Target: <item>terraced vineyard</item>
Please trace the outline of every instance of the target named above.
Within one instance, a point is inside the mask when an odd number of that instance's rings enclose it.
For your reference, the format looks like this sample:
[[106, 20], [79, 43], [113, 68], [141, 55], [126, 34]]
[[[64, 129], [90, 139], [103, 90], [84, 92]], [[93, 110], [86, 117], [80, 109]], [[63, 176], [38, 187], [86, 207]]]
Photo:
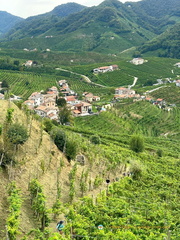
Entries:
[[103, 74], [93, 75], [92, 70], [95, 68], [103, 66], [112, 65], [112, 63], [97, 64], [85, 66], [76, 66], [70, 68], [75, 72], [76, 72], [89, 76], [94, 82], [102, 84], [106, 86], [112, 86], [114, 87], [131, 85], [133, 82], [134, 76], [139, 78], [138, 79], [137, 85], [142, 86], [142, 84], [144, 84], [149, 80], [155, 81], [156, 83], [156, 79], [163, 78], [172, 78], [176, 79], [177, 75], [180, 75], [180, 69], [174, 66], [175, 63], [178, 62], [178, 59], [152, 58], [144, 58], [148, 60], [149, 61], [141, 65], [136, 65], [129, 63], [130, 59], [118, 61], [113, 63], [118, 65], [120, 70], [109, 72]]
[[27, 99], [31, 94], [33, 92], [44, 90], [52, 86], [57, 85], [57, 81], [63, 79], [67, 79], [70, 85], [70, 88], [79, 94], [80, 94], [85, 91], [88, 91], [93, 93], [94, 94], [102, 95], [107, 94], [113, 94], [111, 93], [115, 91], [110, 88], [105, 88], [93, 85], [94, 84], [89, 84], [83, 81], [78, 77], [75, 75], [66, 74], [65, 76], [57, 75], [59, 76], [53, 75], [47, 75], [30, 73], [26, 72], [0, 71], [0, 81], [4, 80], [9, 84], [10, 88], [10, 92], [16, 95], [20, 96], [24, 99]]
[[11, 93], [18, 95], [25, 99], [26, 99], [30, 96], [32, 92], [38, 91], [45, 90], [49, 87], [50, 87], [56, 84], [56, 78], [51, 77], [46, 75], [46, 76], [29, 73], [22, 72], [20, 72], [0, 71], [0, 79], [3, 80], [4, 80], [9, 84]]

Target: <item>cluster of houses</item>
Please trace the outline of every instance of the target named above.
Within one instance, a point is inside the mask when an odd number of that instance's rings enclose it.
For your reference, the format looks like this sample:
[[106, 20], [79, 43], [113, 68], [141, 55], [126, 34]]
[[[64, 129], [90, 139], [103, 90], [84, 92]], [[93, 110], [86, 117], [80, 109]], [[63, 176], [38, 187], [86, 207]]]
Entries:
[[[58, 117], [59, 109], [56, 104], [57, 99], [59, 98], [63, 98], [66, 100], [67, 106], [71, 111], [74, 116], [82, 116], [92, 114], [92, 102], [95, 101], [99, 101], [101, 97], [95, 96], [91, 93], [84, 92], [83, 97], [84, 95], [84, 101], [78, 100], [77, 95], [74, 91], [70, 89], [68, 84], [66, 80], [60, 80], [58, 83], [60, 88], [60, 92], [57, 87], [54, 86], [48, 89], [48, 90], [45, 94], [42, 92], [36, 92], [32, 93], [28, 100], [23, 103], [30, 109], [35, 111], [39, 116], [44, 117], [51, 118], [49, 119], [58, 121]], [[61, 95], [60, 97], [58, 96]]]
[[92, 113], [92, 102], [99, 101], [100, 101], [100, 97], [98, 96], [94, 96], [92, 93], [86, 92], [83, 93], [83, 101], [79, 100], [78, 101], [77, 95], [74, 91], [70, 89], [68, 84], [66, 80], [60, 80], [58, 83], [60, 87], [60, 91], [67, 103], [67, 105], [71, 110], [73, 115], [76, 116], [81, 116], [88, 115]]
[[[164, 99], [158, 98], [159, 99], [154, 99], [150, 97], [142, 96], [140, 94], [136, 94], [134, 90], [122, 87], [118, 88], [116, 88], [115, 91], [114, 99], [117, 100], [129, 98], [133, 98], [133, 102], [145, 100], [148, 101], [154, 105], [158, 106], [158, 107], [163, 109], [169, 111], [173, 108], [171, 107], [175, 107], [175, 104], [167, 105]], [[180, 84], [180, 80], [178, 80], [179, 82]]]
[[118, 87], [120, 88], [116, 88], [115, 91], [114, 99], [118, 99], [133, 98], [138, 98], [142, 97], [138, 94], [136, 94], [134, 90], [122, 87]]
[[50, 88], [49, 89], [44, 95], [42, 92], [36, 92], [32, 93], [30, 97], [24, 103], [30, 110], [34, 110], [39, 116], [44, 117], [50, 118], [52, 120], [58, 120], [58, 108], [56, 105], [56, 100], [58, 96], [58, 91], [57, 87], [54, 86]]

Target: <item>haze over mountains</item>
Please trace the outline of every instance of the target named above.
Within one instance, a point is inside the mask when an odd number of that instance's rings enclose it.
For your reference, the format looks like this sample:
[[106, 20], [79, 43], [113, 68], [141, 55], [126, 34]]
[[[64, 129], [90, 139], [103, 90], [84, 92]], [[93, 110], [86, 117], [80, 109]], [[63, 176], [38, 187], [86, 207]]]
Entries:
[[[179, 0], [145, 0], [138, 2], [126, 2], [124, 4], [117, 0], [106, 0], [99, 5], [94, 7], [87, 7], [74, 3], [63, 4], [56, 7], [53, 11], [33, 17], [22, 20], [13, 27], [8, 32], [4, 30], [5, 34], [3, 39], [9, 41], [4, 46], [12, 48], [22, 48], [27, 46], [27, 41], [33, 47], [40, 48], [44, 47], [60, 51], [91, 51], [115, 54], [131, 47], [141, 45], [148, 41], [165, 32], [168, 28], [176, 25], [180, 20], [180, 4]], [[177, 30], [179, 29], [179, 25], [177, 25], [172, 33], [178, 36]], [[52, 36], [52, 38], [44, 40], [46, 36]], [[19, 46], [16, 40], [21, 39]], [[145, 48], [142, 49], [145, 53]], [[175, 54], [169, 54], [173, 56]]]

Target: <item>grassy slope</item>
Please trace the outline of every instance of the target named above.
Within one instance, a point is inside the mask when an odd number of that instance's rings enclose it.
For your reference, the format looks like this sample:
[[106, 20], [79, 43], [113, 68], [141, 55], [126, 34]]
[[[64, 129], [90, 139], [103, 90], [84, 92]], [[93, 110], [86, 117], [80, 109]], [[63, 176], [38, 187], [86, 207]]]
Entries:
[[[111, 65], [112, 63], [106, 63], [97, 64], [86, 66], [77, 66], [71, 67], [72, 70], [76, 72], [82, 73], [86, 75], [89, 75], [92, 80], [98, 83], [103, 84], [107, 86], [111, 86], [116, 87], [125, 85], [129, 85], [133, 84], [134, 76], [138, 77], [138, 80], [137, 85], [139, 85], [143, 84], [148, 80], [155, 80], [159, 78], [164, 78], [168, 77], [175, 78], [180, 72], [180, 71], [176, 66], [175, 68], [174, 64], [179, 61], [176, 59], [154, 58], [150, 57], [152, 58], [144, 58], [148, 60], [148, 62], [138, 66], [134, 65], [129, 62], [131, 59], [124, 60], [113, 62], [114, 63], [112, 64], [117, 64], [118, 65], [120, 70], [103, 74], [100, 74], [96, 76], [94, 76], [91, 72], [93, 69], [102, 66]], [[173, 74], [171, 70], [174, 70], [174, 74]]]

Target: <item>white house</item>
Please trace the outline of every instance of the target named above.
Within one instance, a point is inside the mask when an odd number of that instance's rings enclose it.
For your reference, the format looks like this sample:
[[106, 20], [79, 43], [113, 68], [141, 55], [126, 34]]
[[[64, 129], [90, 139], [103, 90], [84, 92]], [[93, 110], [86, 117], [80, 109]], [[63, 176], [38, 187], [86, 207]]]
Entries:
[[112, 65], [110, 66], [105, 66], [93, 69], [93, 72], [96, 73], [103, 73], [116, 70], [118, 69], [118, 65]]
[[175, 64], [175, 66], [180, 67], [180, 62], [179, 62]]
[[44, 102], [44, 98], [42, 94], [38, 92], [34, 92], [34, 94], [33, 92], [29, 98], [29, 100], [34, 100], [34, 106], [38, 106], [42, 104]]
[[141, 58], [135, 58], [130, 61], [130, 62], [135, 65], [140, 65], [144, 63], [145, 62], [147, 61]]
[[33, 63], [33, 61], [32, 60], [28, 60], [24, 65], [27, 67], [31, 67]]
[[115, 95], [119, 95], [124, 94], [130, 95], [135, 94], [135, 91], [127, 88], [121, 87], [120, 88], [116, 88], [115, 91]]
[[180, 87], [180, 80], [177, 80], [176, 82], [176, 86], [179, 87]]

